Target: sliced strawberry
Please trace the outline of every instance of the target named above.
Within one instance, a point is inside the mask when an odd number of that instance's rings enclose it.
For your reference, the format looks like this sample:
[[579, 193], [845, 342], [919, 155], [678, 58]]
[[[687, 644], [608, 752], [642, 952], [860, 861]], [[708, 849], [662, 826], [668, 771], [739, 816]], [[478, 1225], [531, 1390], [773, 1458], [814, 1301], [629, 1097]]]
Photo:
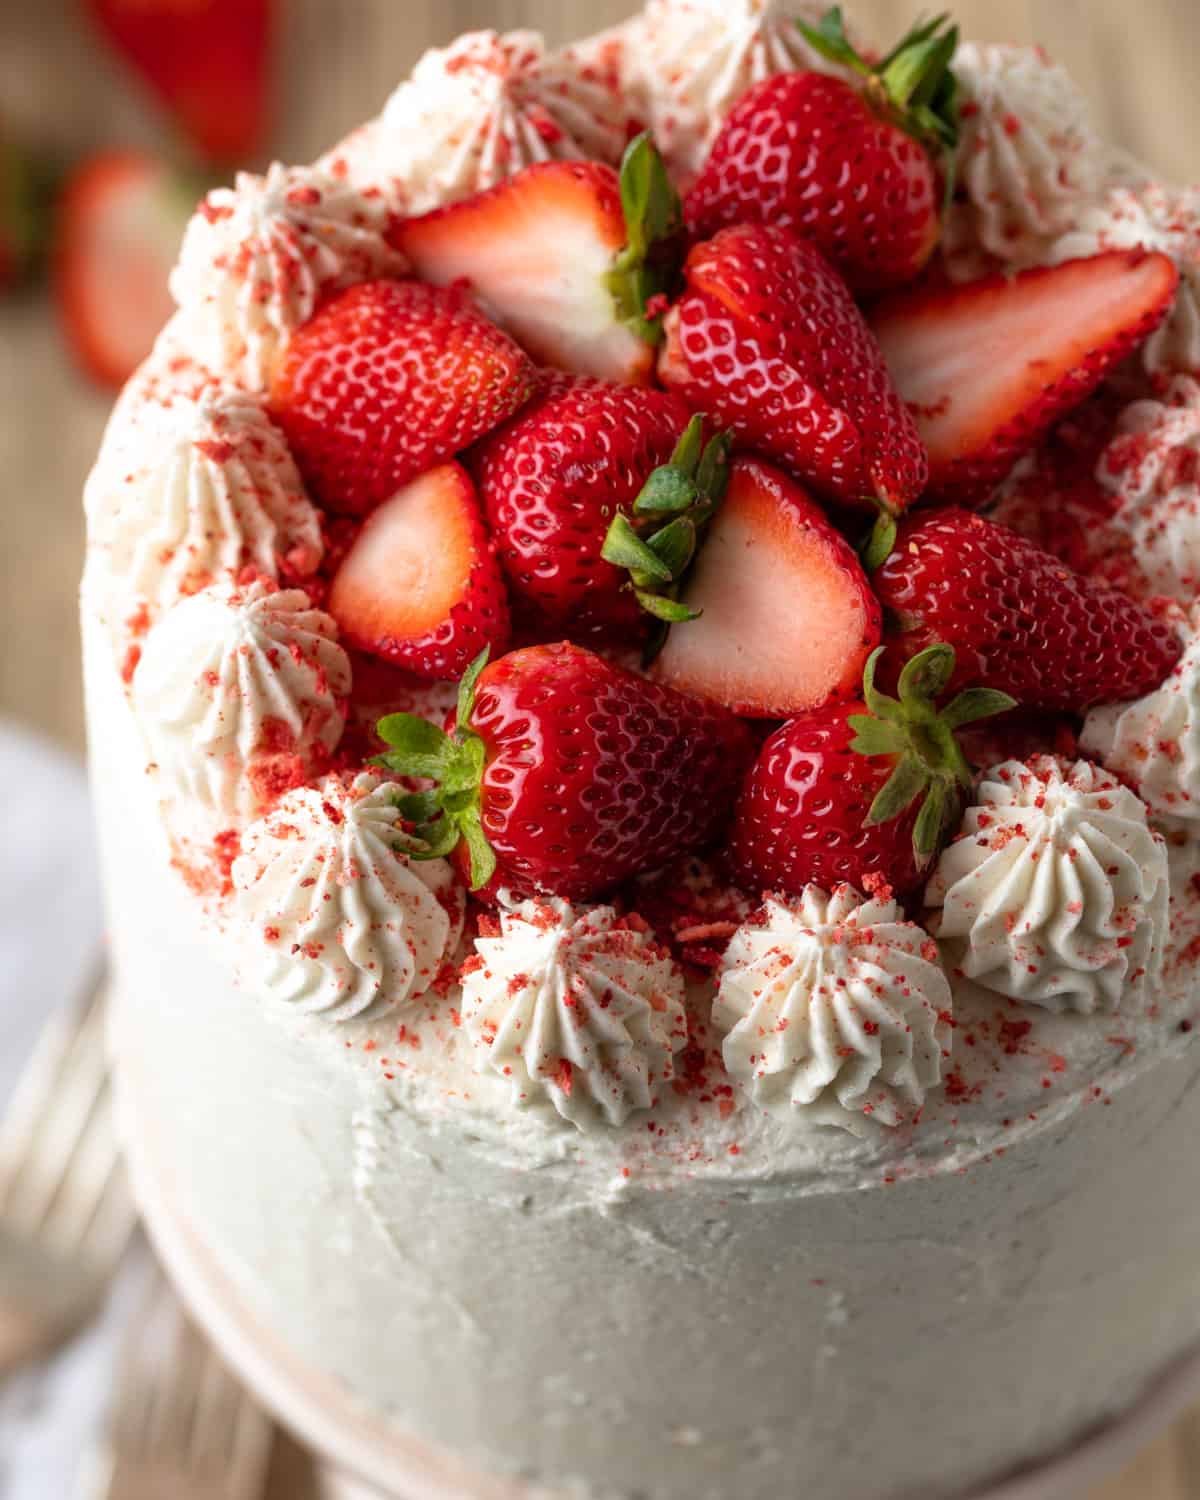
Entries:
[[761, 461], [743, 458], [734, 462], [728, 489], [680, 599], [700, 615], [671, 629], [653, 674], [681, 690], [725, 704], [741, 715], [786, 717], [858, 690], [866, 660], [880, 638], [880, 610], [854, 551], [797, 483]]
[[106, 35], [172, 113], [194, 147], [213, 161], [233, 163], [257, 154], [262, 147], [268, 104], [273, 0], [135, 0], [88, 0], [89, 8]]
[[377, 281], [358, 284], [332, 298], [290, 340], [271, 384], [272, 413], [288, 437], [301, 470], [317, 498], [331, 511], [363, 515], [417, 476], [457, 454], [512, 415], [534, 391], [537, 374], [529, 360], [508, 336], [487, 320], [462, 288], [441, 289], [412, 282]]
[[930, 490], [942, 499], [969, 504], [983, 499], [1059, 417], [1085, 399], [1112, 369], [1159, 325], [1173, 301], [1179, 272], [1167, 256], [1139, 249], [1114, 251], [1008, 276], [999, 274], [972, 283], [923, 290], [887, 302], [875, 311], [873, 325], [897, 388], [913, 415], [930, 454]]
[[431, 680], [456, 678], [484, 647], [502, 650], [509, 637], [509, 613], [504, 587], [481, 516], [479, 503], [468, 474], [455, 462], [434, 469], [403, 488], [368, 517], [333, 580], [327, 604], [347, 643]]
[[655, 271], [653, 261], [678, 235], [682, 211], [656, 152], [642, 136], [627, 151], [620, 176], [609, 166], [592, 162], [549, 162], [533, 165], [482, 194], [402, 224], [393, 237], [422, 278], [440, 285], [466, 281], [493, 315], [536, 359], [568, 371], [626, 383], [649, 383], [660, 332], [656, 318], [647, 314], [647, 301], [666, 288], [668, 277]]
[[894, 389], [882, 353], [845, 284], [814, 247], [785, 228], [740, 224], [693, 248], [685, 265], [687, 291], [669, 312], [659, 374], [665, 384], [749, 446], [780, 463], [824, 495], [860, 508], [902, 511], [923, 491], [927, 457], [913, 421]]
[[157, 335], [175, 309], [167, 284], [191, 205], [164, 163], [136, 151], [111, 151], [91, 156], [68, 178], [59, 207], [55, 251], [55, 290], [66, 339], [79, 363], [95, 380], [115, 388], [123, 384], [148, 354]]

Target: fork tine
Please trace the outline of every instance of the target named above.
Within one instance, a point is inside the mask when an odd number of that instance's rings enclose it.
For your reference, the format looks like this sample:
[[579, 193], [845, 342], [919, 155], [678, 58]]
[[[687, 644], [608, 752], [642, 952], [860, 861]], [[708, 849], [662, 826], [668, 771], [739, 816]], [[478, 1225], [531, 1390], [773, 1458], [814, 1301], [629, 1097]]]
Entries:
[[[89, 1242], [89, 1231], [108, 1195], [116, 1189], [119, 1158], [111, 1112], [111, 1098], [106, 1087], [91, 1117], [87, 1131], [79, 1140], [68, 1171], [60, 1179], [57, 1191], [48, 1206], [43, 1221], [43, 1237], [59, 1254], [82, 1253]], [[88, 1248], [98, 1250], [101, 1241]]]

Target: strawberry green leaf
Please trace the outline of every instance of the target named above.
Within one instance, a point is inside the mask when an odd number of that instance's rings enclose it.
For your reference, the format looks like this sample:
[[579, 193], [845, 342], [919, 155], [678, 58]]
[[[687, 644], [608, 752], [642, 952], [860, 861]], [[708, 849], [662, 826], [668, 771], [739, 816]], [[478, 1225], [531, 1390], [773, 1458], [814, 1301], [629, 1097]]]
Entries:
[[420, 861], [427, 861], [448, 856], [458, 844], [462, 835], [462, 830], [455, 820], [446, 816], [419, 826], [415, 834], [422, 842], [424, 846], [420, 851], [407, 851], [410, 858]]
[[648, 132], [643, 132], [628, 145], [621, 165], [619, 183], [627, 240], [608, 273], [607, 284], [621, 320], [647, 343], [662, 342], [661, 311], [647, 314], [652, 299], [663, 298], [674, 289], [682, 256], [683, 206]]
[[697, 542], [696, 526], [688, 515], [680, 515], [648, 538], [647, 545], [669, 570], [669, 579], [679, 579], [695, 555]]
[[689, 477], [694, 477], [703, 452], [703, 433], [704, 419], [702, 414], [696, 412], [689, 420], [673, 451], [670, 463], [672, 467], [680, 469]]
[[688, 606], [669, 596], [642, 590], [635, 590], [635, 596], [642, 609], [652, 616], [668, 625], [686, 623], [699, 617], [702, 612]]
[[870, 68], [859, 55], [846, 36], [841, 6], [834, 6], [824, 13], [817, 26], [813, 27], [798, 19], [795, 23], [807, 42], [819, 55], [866, 76], [870, 74]]
[[733, 436], [728, 430], [716, 434], [705, 447], [695, 472], [696, 486], [701, 495], [706, 497], [711, 510], [715, 510], [724, 497], [729, 481], [729, 462]]
[[850, 747], [857, 753], [868, 756], [903, 754], [908, 748], [908, 737], [904, 727], [869, 715], [851, 715], [847, 722], [856, 733]]
[[474, 707], [475, 693], [479, 677], [487, 664], [490, 654], [490, 648], [485, 647], [470, 664], [460, 681], [457, 697], [456, 724], [460, 730], [469, 726]]
[[654, 469], [634, 502], [633, 509], [636, 515], [663, 513], [672, 514], [684, 511], [694, 504], [700, 492], [695, 482], [686, 471], [674, 462]]
[[375, 728], [379, 737], [390, 747], [389, 751], [375, 758], [375, 763], [410, 776], [440, 780], [453, 757], [454, 747], [450, 737], [437, 726], [416, 715], [398, 712], [381, 719]]
[[897, 534], [897, 521], [891, 513], [881, 509], [871, 530], [860, 549], [860, 556], [864, 570], [868, 573], [873, 573], [887, 560], [894, 548]]
[[919, 863], [922, 867], [931, 859], [939, 844], [948, 809], [949, 794], [945, 783], [935, 782], [930, 785], [914, 826], [913, 845]]
[[396, 805], [405, 820], [415, 825], [427, 824], [437, 817], [440, 808], [437, 794], [432, 792], [403, 793], [396, 798]]
[[981, 687], [966, 689], [955, 697], [942, 712], [941, 717], [943, 723], [953, 730], [966, 724], [1002, 713], [1017, 707], [1017, 700], [1002, 691]]
[[917, 700], [934, 700], [944, 692], [954, 672], [956, 658], [953, 647], [937, 642], [911, 658], [905, 665], [900, 674], [898, 688], [901, 702], [907, 704]]
[[867, 815], [866, 826], [874, 826], [891, 821], [904, 812], [927, 787], [929, 779], [925, 766], [914, 753], [906, 753], [874, 799]]
[[619, 511], [610, 524], [602, 549], [602, 557], [607, 561], [634, 574], [646, 574], [649, 578], [671, 583], [673, 576], [669, 565], [658, 556], [636, 532], [628, 517]]
[[875, 685], [875, 676], [879, 660], [884, 656], [885, 648], [881, 646], [872, 651], [864, 667], [863, 688], [864, 701], [872, 715], [879, 718], [903, 723], [904, 717], [903, 707], [899, 701], [881, 692]]
[[495, 853], [483, 832], [479, 818], [464, 819], [461, 825], [462, 836], [467, 846], [471, 889], [477, 890], [485, 886], [495, 873], [497, 862]]

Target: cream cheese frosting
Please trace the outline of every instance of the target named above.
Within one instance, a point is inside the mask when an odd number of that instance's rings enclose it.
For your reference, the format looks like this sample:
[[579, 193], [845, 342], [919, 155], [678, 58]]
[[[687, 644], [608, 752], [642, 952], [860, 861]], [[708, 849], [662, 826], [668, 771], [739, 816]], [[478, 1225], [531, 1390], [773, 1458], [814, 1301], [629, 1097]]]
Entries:
[[1098, 194], [1105, 177], [1106, 151], [1093, 128], [1086, 99], [1068, 73], [1037, 48], [962, 43], [954, 55], [954, 72], [960, 88], [960, 136], [955, 161], [957, 193], [947, 212], [943, 234], [944, 253], [950, 273], [960, 280], [979, 275], [995, 263], [1024, 266], [1039, 262], [1052, 242], [1070, 228], [1083, 205]]
[[143, 605], [152, 615], [228, 574], [250, 567], [265, 576], [303, 579], [314, 573], [324, 553], [319, 514], [309, 499], [285, 439], [254, 396], [231, 387], [216, 385], [197, 372], [189, 383], [195, 397], [173, 391], [167, 380], [146, 374], [143, 399], [126, 404], [116, 413], [85, 491], [92, 556], [100, 562], [112, 588], [123, 596], [129, 615]]
[[1072, 226], [1050, 246], [1045, 259], [1052, 264], [1109, 250], [1139, 247], [1168, 254], [1179, 268], [1180, 282], [1175, 301], [1165, 321], [1141, 346], [1141, 360], [1149, 374], [1167, 376], [1178, 371], [1200, 373], [1200, 188], [1177, 190], [1149, 182], [1141, 186], [1116, 186], [1094, 202], [1081, 207]]
[[1157, 999], [1168, 923], [1168, 867], [1164, 843], [1149, 827], [1145, 804], [1109, 772], [1083, 759], [1072, 763], [1044, 755], [994, 766], [983, 775], [958, 837], [944, 851], [926, 891], [927, 905], [938, 909], [934, 926], [954, 971], [1001, 995], [1056, 1011], [1137, 1013]]
[[347, 172], [353, 183], [378, 186], [398, 213], [417, 215], [488, 189], [527, 165], [557, 159], [597, 158], [615, 164], [628, 138], [626, 112], [613, 80], [570, 50], [549, 52], [540, 33], [524, 29], [503, 34], [487, 30], [465, 33], [447, 47], [428, 50], [386, 104], [381, 117], [331, 153], [325, 165]]
[[286, 167], [275, 162], [263, 177], [239, 172], [234, 187], [216, 188], [207, 195], [187, 227], [178, 264], [170, 277], [171, 292], [184, 315], [183, 328], [197, 359], [253, 391], [266, 389], [278, 356], [292, 333], [312, 315], [321, 296], [363, 280], [400, 275], [407, 270], [406, 260], [386, 239], [392, 216], [382, 197], [314, 168]]
[[254, 978], [270, 995], [304, 1012], [321, 1013], [327, 1020], [346, 1021], [383, 1006], [400, 1006], [453, 977], [450, 963], [462, 929], [465, 895], [447, 861], [412, 859], [421, 847], [407, 832], [398, 805], [399, 788], [372, 773], [362, 773], [349, 782], [337, 776], [288, 793], [267, 816], [247, 828], [233, 866], [234, 910]]
[[805, 1126], [830, 1124], [861, 1135], [871, 1123], [894, 1128], [918, 1115], [928, 1091], [938, 1086], [951, 1043], [952, 995], [933, 940], [921, 927], [905, 920], [894, 900], [867, 899], [845, 884], [830, 894], [811, 884], [792, 902], [769, 898], [760, 914], [741, 926], [732, 938], [719, 971], [712, 1021], [724, 1037], [722, 1052], [727, 1071], [761, 1108]]
[[826, 7], [819, 3], [799, 4], [792, 0], [651, 0], [635, 24], [628, 45], [629, 68], [626, 81], [645, 114], [667, 162], [684, 182], [698, 172], [726, 117], [748, 88], [776, 74], [800, 69], [848, 77], [846, 72], [814, 50], [794, 23], [798, 17], [815, 27]]
[[1200, 605], [1193, 605], [1187, 617], [1187, 645], [1170, 676], [1155, 691], [1132, 703], [1103, 706], [1088, 713], [1080, 741], [1082, 748], [1133, 787], [1154, 816], [1166, 820], [1182, 819], [1194, 831], [1200, 818]]
[[548, 1103], [565, 1119], [582, 1128], [598, 1123], [621, 1126], [635, 1110], [649, 1109], [674, 1076], [674, 1055], [687, 1044], [683, 975], [641, 922], [620, 918], [610, 906], [579, 907], [553, 899], [527, 902], [500, 912], [498, 930], [475, 939], [476, 956], [464, 966], [462, 977], [462, 1020], [479, 1053], [480, 1068], [510, 1080], [512, 1102], [522, 1106]]
[[133, 704], [164, 798], [177, 803], [190, 799], [225, 820], [243, 824], [266, 810], [278, 792], [323, 773], [344, 729], [351, 675], [348, 657], [337, 642], [337, 625], [300, 590], [282, 590], [262, 579], [244, 585], [229, 579], [178, 603], [148, 635], [132, 683]]

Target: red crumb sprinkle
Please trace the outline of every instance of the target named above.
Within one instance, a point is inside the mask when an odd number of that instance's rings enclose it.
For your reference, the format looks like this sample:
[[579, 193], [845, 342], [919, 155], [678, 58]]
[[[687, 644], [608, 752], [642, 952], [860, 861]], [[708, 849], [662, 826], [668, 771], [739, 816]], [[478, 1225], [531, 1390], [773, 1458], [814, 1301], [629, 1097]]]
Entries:
[[570, 1061], [564, 1058], [560, 1058], [554, 1075], [554, 1082], [564, 1095], [569, 1098], [573, 1088], [573, 1067]]
[[1001, 1017], [998, 1027], [998, 1035], [1007, 1055], [1016, 1055], [1022, 1050], [1022, 1044], [1032, 1031], [1033, 1023], [1028, 1020], [1009, 1020]]
[[141, 645], [132, 644], [127, 649], [120, 672], [121, 680], [126, 686], [130, 684], [138, 666], [142, 653]]

